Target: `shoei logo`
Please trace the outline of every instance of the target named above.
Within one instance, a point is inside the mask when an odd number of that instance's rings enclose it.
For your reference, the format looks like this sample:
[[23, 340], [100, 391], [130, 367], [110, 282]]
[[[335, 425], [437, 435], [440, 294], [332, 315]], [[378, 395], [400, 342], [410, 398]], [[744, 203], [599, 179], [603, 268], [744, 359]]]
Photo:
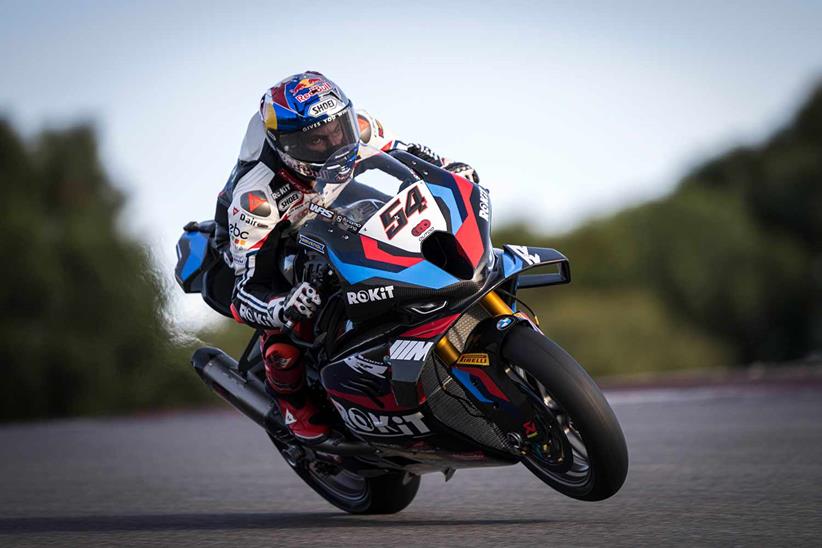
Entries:
[[457, 362], [458, 365], [473, 366], [478, 366], [485, 367], [490, 365], [489, 355], [485, 353], [467, 353], [460, 356]]
[[480, 212], [477, 214], [487, 222], [490, 222], [490, 214], [489, 195], [486, 189], [480, 186], [479, 188], [480, 198]]
[[376, 301], [380, 301], [393, 298], [394, 285], [387, 286], [354, 292], [347, 292], [348, 304], [362, 304]]
[[410, 415], [379, 415], [354, 407], [346, 408], [336, 401], [332, 400], [335, 407], [345, 423], [351, 430], [373, 436], [391, 437], [396, 436], [413, 436], [430, 433], [430, 430], [424, 422], [422, 414], [418, 412]]
[[338, 103], [335, 98], [330, 97], [326, 99], [321, 101], [316, 104], [311, 106], [309, 110], [311, 115], [315, 117], [320, 115], [328, 111], [331, 111], [338, 107]]
[[302, 198], [302, 194], [298, 191], [294, 191], [278, 202], [278, 208], [280, 211], [284, 211], [288, 209], [292, 205]]
[[390, 348], [388, 356], [392, 359], [400, 360], [419, 361], [423, 360], [434, 343], [432, 342], [399, 339], [394, 342]]

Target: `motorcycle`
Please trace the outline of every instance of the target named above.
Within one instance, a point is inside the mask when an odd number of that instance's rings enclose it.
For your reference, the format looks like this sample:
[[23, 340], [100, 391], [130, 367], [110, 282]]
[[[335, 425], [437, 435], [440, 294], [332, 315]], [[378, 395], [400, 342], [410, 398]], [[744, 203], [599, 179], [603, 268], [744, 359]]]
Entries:
[[[570, 283], [569, 259], [554, 249], [510, 244], [494, 249], [490, 237], [492, 209], [489, 190], [402, 151], [387, 153], [362, 147], [355, 161], [348, 150], [331, 156], [306, 203], [283, 223], [293, 234], [279, 262], [281, 274], [291, 282], [310, 281], [325, 297], [309, 334], [293, 325], [285, 327], [295, 345], [303, 349], [308, 387], [324, 403], [334, 435], [320, 444], [303, 444], [290, 433], [275, 400], [267, 390], [257, 330], [238, 361], [217, 348], [199, 348], [191, 361], [202, 380], [223, 399], [261, 426], [295, 473], [328, 502], [349, 513], [378, 514], [399, 512], [414, 500], [423, 473], [442, 472], [448, 482], [457, 469], [523, 464], [540, 480], [566, 496], [594, 502], [615, 495], [627, 477], [628, 455], [624, 436], [614, 413], [594, 381], [568, 353], [542, 333], [534, 316], [521, 312], [517, 290]], [[233, 273], [218, 256], [214, 221], [188, 224], [178, 244], [177, 280], [187, 293], [200, 293], [208, 305], [228, 317]], [[359, 179], [375, 177], [396, 193], [368, 195]]]

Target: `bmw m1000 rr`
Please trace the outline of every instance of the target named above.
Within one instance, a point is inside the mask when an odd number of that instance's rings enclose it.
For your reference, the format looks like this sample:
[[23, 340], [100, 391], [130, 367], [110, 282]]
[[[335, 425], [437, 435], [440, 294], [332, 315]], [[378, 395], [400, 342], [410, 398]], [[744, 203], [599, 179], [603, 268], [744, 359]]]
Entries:
[[[351, 513], [389, 513], [403, 510], [417, 494], [421, 473], [442, 472], [448, 480], [460, 468], [523, 464], [541, 480], [566, 496], [595, 502], [617, 493], [627, 476], [628, 454], [620, 424], [596, 384], [575, 360], [541, 331], [534, 318], [518, 310], [517, 290], [569, 283], [570, 271], [568, 259], [555, 249], [517, 245], [492, 246], [490, 237], [492, 209], [489, 190], [401, 151], [386, 153], [365, 149], [354, 167], [329, 160], [299, 220], [290, 219], [295, 245], [279, 260], [281, 271], [290, 282], [310, 281], [323, 294], [323, 305], [313, 323], [313, 334], [302, 338], [292, 329], [293, 342], [304, 349], [308, 386], [320, 397], [333, 421], [334, 438], [315, 445], [304, 445], [289, 433], [274, 398], [267, 392], [257, 332], [238, 361], [215, 348], [200, 348], [192, 358], [195, 370], [211, 389], [263, 428], [286, 461], [309, 486], [334, 505]], [[186, 292], [199, 292], [210, 306], [227, 316], [233, 275], [214, 251], [214, 222], [189, 224], [178, 245], [177, 279]], [[356, 181], [376, 178], [392, 186], [396, 195], [356, 196]]]

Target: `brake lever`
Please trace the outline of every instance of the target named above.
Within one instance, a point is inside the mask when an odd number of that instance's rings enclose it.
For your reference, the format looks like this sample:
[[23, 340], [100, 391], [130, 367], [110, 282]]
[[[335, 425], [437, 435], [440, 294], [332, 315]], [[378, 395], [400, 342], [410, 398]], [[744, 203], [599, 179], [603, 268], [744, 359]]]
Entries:
[[291, 319], [287, 320], [282, 329], [283, 333], [289, 336], [292, 343], [296, 346], [306, 349], [312, 349], [322, 345], [322, 340], [311, 342], [305, 340], [299, 337], [299, 336], [294, 329], [296, 323]]

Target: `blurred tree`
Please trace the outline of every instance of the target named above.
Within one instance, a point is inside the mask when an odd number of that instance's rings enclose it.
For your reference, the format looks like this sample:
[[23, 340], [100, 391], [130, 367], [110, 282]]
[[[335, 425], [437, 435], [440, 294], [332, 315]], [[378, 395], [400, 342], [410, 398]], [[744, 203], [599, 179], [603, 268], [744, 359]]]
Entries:
[[[556, 246], [571, 259], [573, 277], [578, 297], [549, 297], [547, 291], [535, 302], [542, 315], [552, 318], [548, 326], [569, 340], [569, 351], [591, 356], [593, 371], [614, 371], [606, 356], [620, 353], [618, 340], [632, 340], [634, 354], [625, 369], [645, 369], [653, 357], [661, 368], [684, 363], [709, 365], [720, 355], [738, 363], [796, 359], [822, 347], [822, 85], [815, 90], [790, 124], [761, 146], [737, 149], [711, 160], [688, 175], [670, 196], [597, 220], [559, 238], [541, 237], [516, 225], [495, 232], [494, 241]], [[589, 350], [599, 337], [612, 340], [599, 354]], [[701, 340], [690, 348], [677, 340]], [[562, 319], [556, 319], [556, 303], [561, 304]], [[660, 340], [649, 344], [651, 332]], [[628, 318], [631, 330], [618, 317]], [[618, 306], [624, 307], [621, 315], [614, 314]], [[620, 333], [616, 338], [608, 330]]]
[[208, 392], [186, 366], [187, 352], [172, 343], [172, 334], [162, 318], [165, 297], [146, 250], [119, 232], [116, 222], [124, 197], [111, 186], [100, 165], [93, 131], [87, 127], [45, 132], [30, 147], [22, 143], [8, 123], [0, 119], [0, 226], [5, 237], [0, 241], [3, 262], [0, 302], [4, 313], [0, 322], [0, 362], [3, 366], [4, 382], [0, 386], [0, 419], [9, 419], [113, 412], [202, 400]]

